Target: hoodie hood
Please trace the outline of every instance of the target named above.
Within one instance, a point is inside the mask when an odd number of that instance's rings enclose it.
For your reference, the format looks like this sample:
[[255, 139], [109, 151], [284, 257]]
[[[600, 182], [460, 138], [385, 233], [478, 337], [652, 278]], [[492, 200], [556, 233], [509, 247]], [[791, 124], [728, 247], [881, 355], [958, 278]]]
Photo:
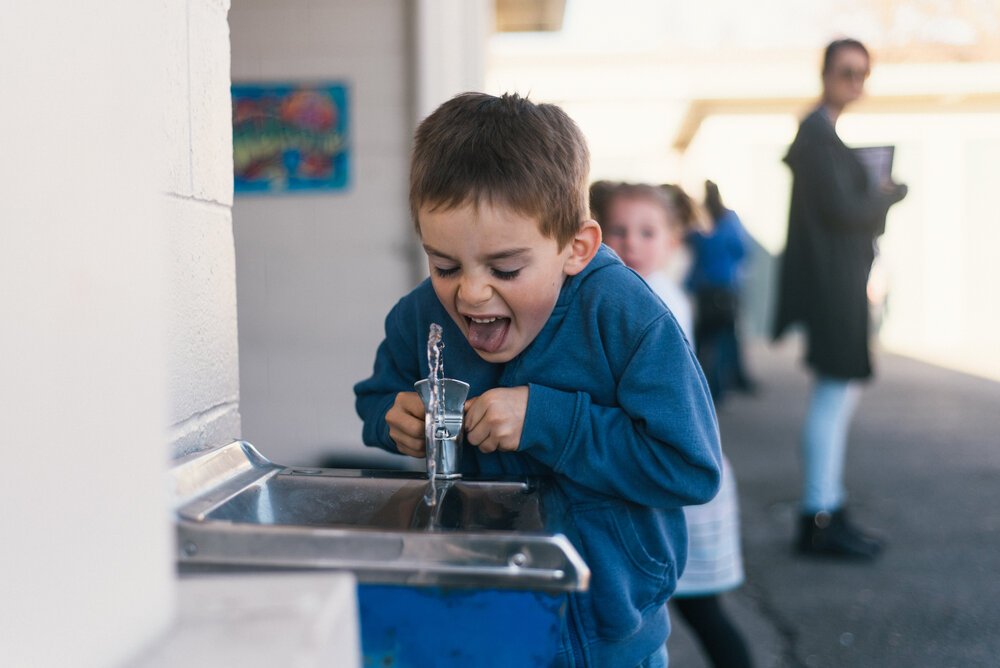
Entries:
[[794, 140], [783, 160], [794, 172], [802, 164], [803, 156], [811, 151], [813, 146], [818, 143], [830, 141], [842, 143], [835, 129], [823, 107], [819, 106], [810, 113], [802, 122]]

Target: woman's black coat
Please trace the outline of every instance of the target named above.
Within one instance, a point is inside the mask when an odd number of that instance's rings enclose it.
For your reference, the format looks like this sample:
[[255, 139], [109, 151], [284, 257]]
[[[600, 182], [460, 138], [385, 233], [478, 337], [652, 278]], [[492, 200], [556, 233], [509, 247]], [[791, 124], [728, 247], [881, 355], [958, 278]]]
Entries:
[[808, 337], [807, 363], [818, 374], [843, 379], [868, 378], [872, 372], [869, 350], [869, 313], [867, 295], [867, 280], [875, 254], [874, 239], [884, 231], [887, 209], [906, 192], [902, 187], [890, 195], [870, 183], [865, 168], [838, 136], [825, 111], [820, 107], [804, 119], [785, 159], [793, 174], [787, 243], [780, 271], [778, 304], [773, 334], [776, 340], [794, 323], [803, 323]]

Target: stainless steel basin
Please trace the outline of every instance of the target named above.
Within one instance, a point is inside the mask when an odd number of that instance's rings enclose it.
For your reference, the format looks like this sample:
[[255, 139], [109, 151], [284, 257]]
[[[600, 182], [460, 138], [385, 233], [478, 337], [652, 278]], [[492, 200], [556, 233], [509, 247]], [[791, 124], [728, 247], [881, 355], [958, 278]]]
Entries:
[[[481, 531], [542, 531], [544, 527], [536, 488], [529, 482], [512, 480], [472, 481], [436, 481], [436, 490], [432, 490], [429, 481], [419, 474], [374, 472], [330, 469], [293, 469], [282, 470], [246, 488], [227, 501], [204, 514], [204, 519], [257, 524], [362, 527], [392, 530], [427, 529]], [[437, 502], [433, 508], [425, 502], [425, 498], [436, 498]]]
[[[179, 559], [183, 568], [218, 567], [276, 568], [340, 568], [354, 571], [361, 582], [538, 589], [564, 591], [586, 588], [589, 572], [568, 539], [551, 531], [544, 501], [547, 483], [541, 479], [437, 480], [434, 491], [428, 478], [420, 473], [283, 467], [270, 462], [246, 442], [236, 442], [179, 463], [171, 472], [177, 517]], [[423, 500], [432, 493], [437, 503], [431, 507]]]

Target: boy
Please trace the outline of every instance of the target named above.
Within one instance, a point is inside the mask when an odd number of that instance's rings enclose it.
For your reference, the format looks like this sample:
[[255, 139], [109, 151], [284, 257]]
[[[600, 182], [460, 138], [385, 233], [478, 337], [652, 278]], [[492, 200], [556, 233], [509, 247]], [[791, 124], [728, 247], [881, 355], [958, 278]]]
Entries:
[[419, 125], [415, 135], [410, 184], [410, 209], [429, 262], [431, 276], [390, 310], [372, 376], [355, 387], [365, 443], [415, 457], [424, 456], [424, 408], [412, 384], [428, 375], [426, 345], [430, 322], [442, 324], [447, 375], [471, 384], [466, 410], [465, 473], [552, 475], [569, 515], [566, 532], [592, 571], [590, 591], [572, 596], [558, 666], [626, 667], [667, 665], [664, 644], [670, 626], [664, 605], [686, 560], [686, 531], [681, 506], [708, 502], [719, 487], [721, 454], [715, 416], [707, 386], [689, 347], [667, 307], [601, 241], [600, 227], [587, 214], [589, 155], [581, 132], [560, 108], [509, 95], [463, 94], [445, 103]]

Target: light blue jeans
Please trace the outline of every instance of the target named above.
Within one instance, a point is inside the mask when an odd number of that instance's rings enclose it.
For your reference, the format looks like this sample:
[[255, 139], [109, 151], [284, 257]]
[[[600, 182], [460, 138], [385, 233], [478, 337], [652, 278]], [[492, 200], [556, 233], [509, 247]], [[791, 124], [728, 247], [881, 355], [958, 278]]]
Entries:
[[843, 485], [843, 474], [849, 428], [860, 393], [860, 382], [817, 376], [815, 383], [802, 435], [803, 483], [801, 510], [806, 514], [837, 510], [846, 501], [846, 492]]

